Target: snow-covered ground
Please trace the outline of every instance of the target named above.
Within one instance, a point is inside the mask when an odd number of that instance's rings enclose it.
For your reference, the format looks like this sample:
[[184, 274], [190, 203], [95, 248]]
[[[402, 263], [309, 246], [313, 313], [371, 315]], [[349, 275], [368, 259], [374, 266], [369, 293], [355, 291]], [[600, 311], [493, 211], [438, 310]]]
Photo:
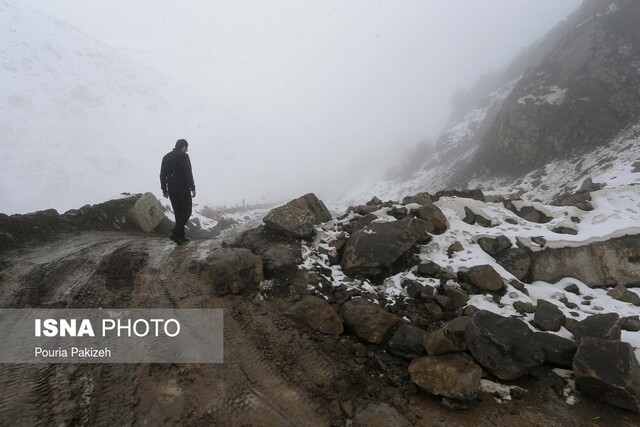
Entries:
[[[583, 245], [626, 235], [640, 235], [640, 186], [633, 183], [592, 192], [593, 211], [583, 211], [574, 207], [561, 207], [544, 205], [538, 202], [516, 201], [516, 207], [533, 206], [552, 219], [543, 225], [522, 219], [499, 203], [483, 202], [465, 198], [443, 197], [433, 204], [439, 207], [448, 219], [449, 227], [442, 235], [434, 235], [432, 241], [420, 247], [420, 259], [432, 261], [455, 272], [479, 265], [487, 264], [492, 266], [507, 283], [516, 278], [501, 266], [477, 244], [478, 238], [503, 235], [509, 238], [515, 247], [516, 239], [535, 250], [540, 248], [530, 240], [534, 237], [543, 237], [546, 241], [546, 247], [552, 248]], [[491, 295], [472, 295], [467, 304], [505, 316], [518, 316], [532, 328], [533, 314], [520, 314], [513, 307], [513, 303], [519, 301], [535, 305], [538, 299], [543, 299], [557, 306], [567, 317], [580, 321], [593, 314], [618, 313], [620, 317], [640, 315], [640, 309], [630, 304], [616, 300], [607, 295], [607, 289], [590, 287], [575, 278], [567, 277], [555, 283], [537, 282], [526, 284], [529, 296], [510, 285], [498, 304]], [[394, 305], [399, 297], [410, 299], [401, 283], [407, 278], [436, 288], [440, 287], [440, 280], [418, 276], [413, 268], [386, 279], [381, 286], [365, 280], [353, 280], [345, 276], [339, 265], [330, 266], [328, 257], [324, 253], [330, 249], [328, 244], [339, 235], [338, 221], [334, 220], [317, 228], [318, 234], [314, 242], [304, 246], [302, 268], [313, 269], [316, 265], [332, 271], [332, 276], [328, 278], [335, 286], [345, 286], [362, 290], [378, 296], [372, 299], [383, 305]], [[466, 207], [492, 221], [495, 226], [488, 228], [463, 222]], [[640, 332], [622, 331], [622, 340], [632, 344], [640, 360]], [[387, 211], [387, 207], [373, 213], [378, 216], [377, 222], [396, 221]], [[609, 188], [619, 176], [628, 182], [638, 178], [625, 169], [626, 175], [612, 173], [617, 177], [605, 182]], [[550, 230], [559, 226], [570, 227], [576, 231], [575, 235], [559, 234]], [[460, 242], [464, 249], [449, 256], [446, 251], [453, 242]], [[557, 332], [551, 332], [572, 340], [569, 330], [562, 328]], [[569, 285], [577, 285], [580, 296], [564, 290]], [[578, 306], [569, 310], [560, 298], [565, 298]], [[342, 221], [348, 221], [357, 215], [352, 213]], [[579, 217], [580, 223], [571, 222], [571, 217]], [[585, 299], [590, 299], [590, 305], [580, 304]], [[629, 289], [640, 296], [640, 289]], [[595, 176], [601, 179], [604, 173]]]

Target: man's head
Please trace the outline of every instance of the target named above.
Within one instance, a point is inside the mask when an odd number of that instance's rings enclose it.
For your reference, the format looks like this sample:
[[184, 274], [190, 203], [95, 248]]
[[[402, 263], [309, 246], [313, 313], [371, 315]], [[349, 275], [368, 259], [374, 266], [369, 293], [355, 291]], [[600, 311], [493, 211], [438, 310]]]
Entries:
[[188, 142], [184, 139], [179, 139], [176, 143], [175, 148], [184, 152], [186, 152], [188, 149]]

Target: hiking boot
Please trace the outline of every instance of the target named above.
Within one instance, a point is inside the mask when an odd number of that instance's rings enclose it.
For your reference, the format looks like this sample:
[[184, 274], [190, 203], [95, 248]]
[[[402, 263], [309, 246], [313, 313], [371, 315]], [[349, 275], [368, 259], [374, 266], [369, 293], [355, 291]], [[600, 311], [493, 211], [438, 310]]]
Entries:
[[172, 234], [171, 233], [168, 237], [174, 242], [178, 245], [180, 245], [184, 244], [184, 242], [176, 236]]

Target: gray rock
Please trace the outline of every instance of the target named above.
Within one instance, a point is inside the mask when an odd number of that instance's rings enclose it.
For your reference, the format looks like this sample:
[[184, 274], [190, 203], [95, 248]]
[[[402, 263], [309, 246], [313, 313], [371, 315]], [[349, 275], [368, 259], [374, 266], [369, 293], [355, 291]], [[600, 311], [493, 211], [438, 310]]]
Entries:
[[402, 285], [406, 290], [409, 297], [416, 299], [420, 301], [425, 301], [429, 302], [433, 300], [435, 293], [435, 289], [431, 286], [422, 284], [416, 281], [412, 280], [406, 280], [402, 282]]
[[400, 320], [395, 316], [376, 304], [362, 299], [353, 299], [347, 301], [342, 305], [341, 314], [344, 321], [354, 332], [358, 337], [363, 339], [367, 342], [380, 345], [386, 341], [392, 334], [396, 326]]
[[445, 284], [443, 288], [445, 293], [451, 300], [452, 312], [462, 307], [467, 303], [469, 299], [469, 295], [460, 288], [454, 285], [449, 282]]
[[250, 251], [246, 249], [225, 247], [221, 247], [213, 250], [205, 260], [197, 262], [197, 268], [203, 270], [207, 282], [212, 288], [214, 293], [218, 295], [225, 295], [229, 293], [238, 294], [246, 290], [255, 289], [260, 282], [264, 279], [263, 272], [263, 264], [261, 259]]
[[475, 266], [469, 269], [464, 275], [465, 280], [470, 284], [482, 290], [494, 292], [501, 291], [504, 287], [504, 283], [502, 277], [489, 265], [478, 265], [480, 266]]
[[495, 238], [483, 237], [478, 239], [478, 243], [483, 251], [490, 255], [494, 257], [503, 251], [510, 248], [512, 245], [510, 239], [505, 236], [499, 236]]
[[414, 359], [423, 355], [425, 350], [423, 346], [423, 339], [427, 332], [411, 325], [401, 324], [396, 331], [388, 343], [390, 353], [402, 358], [410, 360]]
[[274, 230], [282, 233], [286, 235], [298, 238], [309, 238], [315, 235], [315, 225], [331, 220], [331, 215], [322, 201], [319, 200], [312, 192], [297, 199], [291, 201], [285, 205], [271, 210], [263, 220], [266, 226]]
[[519, 301], [515, 301], [513, 304], [513, 308], [520, 313], [535, 313], [536, 309], [536, 307], [531, 303]]
[[640, 306], [640, 295], [637, 294], [627, 289], [624, 285], [621, 284], [608, 291], [606, 294], [619, 301], [630, 303], [636, 306]]
[[499, 254], [496, 259], [499, 265], [500, 265], [513, 275], [519, 280], [523, 280], [527, 275], [529, 271], [531, 260], [528, 251], [520, 248], [506, 250]]
[[621, 329], [632, 332], [635, 332], [640, 331], [640, 317], [636, 315], [637, 316], [631, 316], [621, 319]]
[[309, 327], [314, 330], [327, 334], [338, 335], [343, 332], [343, 324], [334, 308], [325, 300], [314, 296], [309, 296], [294, 304], [289, 310], [289, 314], [303, 321]]
[[274, 231], [263, 225], [243, 233], [232, 244], [237, 247], [249, 249], [254, 253], [262, 258], [264, 265], [264, 271], [267, 278], [286, 276], [297, 270], [302, 257], [301, 242], [297, 239]]
[[459, 354], [444, 354], [446, 355], [428, 356], [416, 359], [409, 365], [409, 371], [412, 381], [421, 388], [432, 394], [460, 400], [471, 400], [476, 398], [479, 387], [482, 374], [482, 369], [478, 365]]
[[444, 313], [440, 306], [437, 303], [433, 302], [429, 302], [425, 304], [425, 309], [430, 318], [436, 321], [440, 320], [444, 317]]
[[481, 310], [474, 315], [466, 328], [465, 337], [466, 344], [475, 361], [500, 379], [507, 380], [512, 380], [527, 374], [532, 367], [540, 365], [544, 362], [544, 353], [535, 337], [534, 332], [521, 320], [511, 317], [503, 317], [487, 311]]
[[410, 427], [411, 423], [393, 407], [386, 403], [376, 403], [374, 402], [369, 404], [357, 412], [353, 420], [353, 427]]
[[418, 209], [415, 213], [416, 217], [420, 219], [425, 220], [429, 225], [429, 232], [435, 234], [442, 234], [448, 229], [449, 225], [445, 215], [443, 213], [437, 206], [430, 204], [432, 205], [425, 205]]
[[586, 337], [597, 338], [607, 340], [620, 340], [621, 336], [621, 328], [618, 314], [614, 313], [609, 313], [605, 314], [599, 314], [590, 316], [583, 320], [577, 323], [572, 332], [577, 341]]
[[640, 239], [636, 236], [626, 236], [572, 248], [547, 249], [531, 253], [530, 281], [545, 281], [551, 283], [555, 283], [566, 277], [573, 277], [592, 287], [607, 287], [616, 286], [620, 284], [633, 286], [639, 284], [640, 270], [640, 264], [636, 260], [640, 259]]
[[577, 346], [576, 342], [570, 340], [556, 335], [543, 332], [536, 332], [535, 335], [536, 339], [544, 354], [544, 363], [569, 369], [572, 369], [573, 363], [573, 359], [577, 350]]
[[558, 307], [551, 303], [544, 300], [538, 300], [534, 316], [534, 325], [544, 331], [558, 331], [564, 323], [566, 317]]
[[588, 396], [615, 406], [636, 412], [640, 412], [640, 367], [633, 348], [628, 343], [594, 338], [584, 338], [579, 346], [573, 362], [573, 368], [576, 378], [576, 386], [579, 391]]
[[143, 231], [148, 233], [154, 230], [164, 220], [165, 216], [162, 206], [158, 199], [152, 194], [152, 193], [147, 192], [139, 198], [127, 213], [128, 218], [139, 228]]
[[372, 277], [380, 274], [383, 270], [388, 268], [414, 245], [418, 238], [416, 234], [415, 227], [417, 220], [412, 218], [406, 218], [400, 221], [396, 221], [371, 224], [368, 228], [357, 231], [350, 236], [345, 245], [341, 261], [341, 266], [346, 274], [352, 276], [359, 274]]
[[[462, 317], [453, 320], [437, 330], [427, 332], [423, 340], [423, 345], [428, 355], [438, 355], [447, 353], [465, 351], [464, 332], [470, 319], [466, 317]], [[456, 322], [457, 319], [468, 319], [465, 321], [460, 321]]]

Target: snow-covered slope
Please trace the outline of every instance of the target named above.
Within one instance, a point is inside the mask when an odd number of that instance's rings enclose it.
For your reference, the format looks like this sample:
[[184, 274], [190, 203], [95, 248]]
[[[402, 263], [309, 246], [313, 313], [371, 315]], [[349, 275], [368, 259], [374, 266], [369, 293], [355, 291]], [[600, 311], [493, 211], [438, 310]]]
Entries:
[[192, 136], [208, 115], [186, 92], [169, 79], [146, 67], [133, 62], [117, 52], [70, 26], [29, 7], [23, 2], [0, 0], [0, 140], [2, 145], [3, 163], [0, 173], [0, 211], [6, 213], [21, 212], [52, 207], [62, 210], [78, 206], [78, 201], [94, 203], [124, 191], [152, 191], [159, 187], [156, 181], [159, 158], [171, 149], [177, 138]]

